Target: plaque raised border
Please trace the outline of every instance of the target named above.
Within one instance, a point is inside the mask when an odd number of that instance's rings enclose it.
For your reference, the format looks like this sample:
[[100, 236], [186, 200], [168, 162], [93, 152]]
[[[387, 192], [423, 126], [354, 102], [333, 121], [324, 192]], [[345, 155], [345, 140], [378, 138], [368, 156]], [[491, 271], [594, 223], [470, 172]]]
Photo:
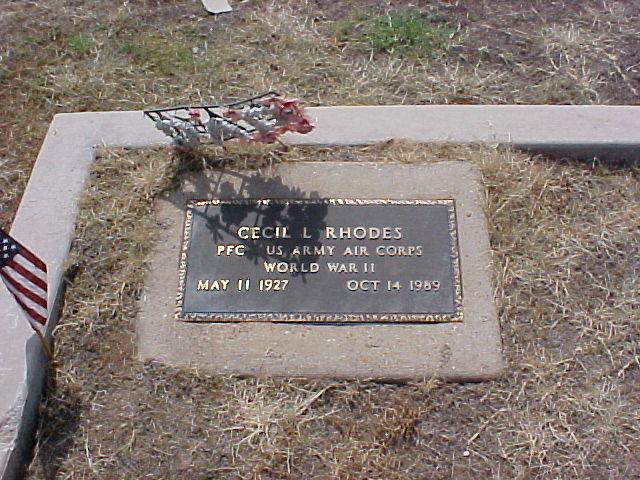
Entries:
[[[335, 198], [307, 199], [266, 199], [247, 198], [243, 199], [214, 199], [189, 201], [186, 208], [178, 271], [179, 275], [177, 299], [174, 319], [181, 321], [210, 323], [221, 322], [275, 322], [308, 323], [441, 323], [463, 322], [463, 298], [455, 200], [449, 198], [421, 200], [359, 199], [339, 199]], [[251, 313], [228, 313], [224, 312], [183, 313], [184, 293], [186, 287], [187, 253], [190, 244], [193, 219], [193, 207], [197, 206], [230, 204], [235, 205], [275, 203], [290, 204], [361, 205], [448, 205], [448, 225], [451, 242], [450, 258], [452, 263], [453, 279], [454, 313], [448, 314], [367, 313], [363, 314], [335, 313], [330, 314], [277, 312]]]

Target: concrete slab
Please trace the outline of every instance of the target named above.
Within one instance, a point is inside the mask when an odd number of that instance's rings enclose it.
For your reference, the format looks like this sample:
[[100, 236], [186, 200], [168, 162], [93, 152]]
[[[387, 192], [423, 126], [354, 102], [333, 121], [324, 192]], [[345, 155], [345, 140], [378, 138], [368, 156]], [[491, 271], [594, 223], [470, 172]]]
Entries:
[[[308, 136], [287, 136], [285, 142], [300, 144], [365, 144], [393, 138], [408, 138], [422, 142], [467, 143], [477, 141], [505, 143], [546, 153], [589, 158], [595, 155], [614, 160], [640, 158], [640, 106], [524, 106], [402, 106], [309, 108], [309, 114], [316, 119], [317, 129]], [[166, 144], [167, 140], [140, 111], [68, 113], [56, 115], [47, 133], [10, 233], [26, 244], [47, 262], [50, 274], [49, 281], [50, 301], [57, 297], [61, 283], [63, 264], [71, 243], [78, 200], [94, 157], [93, 146], [100, 145], [142, 147]], [[6, 290], [0, 287], [0, 386], [0, 476], [3, 480], [16, 478], [32, 439], [34, 418], [42, 389], [42, 376], [31, 372], [42, 372], [42, 356], [39, 350], [31, 348], [33, 337]], [[58, 321], [54, 313], [48, 327], [49, 333]]]
[[224, 13], [232, 11], [232, 7], [229, 4], [227, 0], [202, 0], [203, 5], [206, 10], [210, 13], [215, 14]]
[[[395, 381], [422, 379], [437, 376], [450, 380], [469, 381], [495, 378], [502, 370], [501, 342], [493, 296], [490, 250], [484, 208], [484, 192], [479, 171], [468, 163], [448, 162], [426, 165], [330, 163], [283, 164], [260, 173], [232, 172], [190, 178], [182, 190], [159, 202], [158, 223], [165, 227], [156, 236], [161, 239], [154, 252], [141, 303], [141, 313], [137, 327], [137, 344], [140, 357], [178, 365], [191, 365], [219, 374], [310, 377], [371, 378]], [[415, 324], [352, 324], [348, 325], [261, 323], [186, 323], [174, 319], [185, 210], [189, 199], [227, 198], [247, 198], [247, 190], [255, 198], [316, 198], [426, 200], [453, 197], [456, 205], [463, 298], [462, 303], [463, 321], [459, 323]]]

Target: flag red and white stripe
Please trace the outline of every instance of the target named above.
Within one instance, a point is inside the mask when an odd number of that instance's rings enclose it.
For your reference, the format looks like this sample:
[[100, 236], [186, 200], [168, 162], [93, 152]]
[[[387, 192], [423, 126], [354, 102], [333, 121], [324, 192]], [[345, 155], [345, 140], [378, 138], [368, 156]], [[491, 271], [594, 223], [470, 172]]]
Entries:
[[5, 285], [25, 314], [30, 324], [34, 330], [41, 332], [47, 320], [48, 315], [47, 298], [47, 269], [46, 264], [25, 247], [0, 229], [0, 275]]

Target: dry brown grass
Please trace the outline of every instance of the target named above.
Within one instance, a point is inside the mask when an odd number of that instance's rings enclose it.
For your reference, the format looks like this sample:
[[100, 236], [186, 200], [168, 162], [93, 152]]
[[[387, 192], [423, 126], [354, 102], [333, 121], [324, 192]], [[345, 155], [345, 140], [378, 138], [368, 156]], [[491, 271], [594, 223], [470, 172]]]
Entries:
[[288, 151], [235, 151], [235, 165], [259, 166], [271, 161], [317, 160], [430, 162], [445, 159], [476, 162], [482, 169], [487, 192], [491, 242], [495, 256], [497, 297], [507, 368], [503, 379], [479, 384], [447, 384], [435, 381], [397, 385], [357, 382], [222, 378], [204, 372], [137, 362], [134, 353], [136, 304], [154, 231], [153, 197], [176, 182], [181, 168], [204, 168], [200, 156], [179, 164], [164, 150], [106, 152], [97, 160], [80, 213], [63, 318], [56, 332], [56, 352], [61, 364], [45, 404], [35, 459], [28, 478], [204, 478], [291, 479], [523, 478], [632, 478], [640, 476], [640, 358], [639, 345], [640, 183], [638, 168], [613, 169], [604, 165], [557, 161], [486, 147], [440, 147], [394, 142], [379, 146], [351, 148], [293, 148]]
[[[462, 103], [565, 103], [638, 104], [640, 84], [639, 5], [628, 0], [572, 2], [496, 0], [457, 2], [395, 2], [390, 6], [368, 0], [333, 2], [315, 0], [280, 2], [242, 2], [233, 14], [207, 17], [198, 1], [163, 0], [159, 1], [99, 2], [60, 0], [34, 3], [26, 0], [13, 0], [0, 6], [0, 159], [3, 173], [0, 179], [0, 227], [9, 226], [49, 122], [55, 113], [90, 110], [139, 109], [151, 106], [213, 101], [275, 89], [301, 97], [311, 105]], [[337, 24], [359, 14], [375, 16], [389, 9], [419, 9], [433, 24], [454, 32], [444, 54], [423, 59], [362, 52], [354, 38], [337, 38]]]

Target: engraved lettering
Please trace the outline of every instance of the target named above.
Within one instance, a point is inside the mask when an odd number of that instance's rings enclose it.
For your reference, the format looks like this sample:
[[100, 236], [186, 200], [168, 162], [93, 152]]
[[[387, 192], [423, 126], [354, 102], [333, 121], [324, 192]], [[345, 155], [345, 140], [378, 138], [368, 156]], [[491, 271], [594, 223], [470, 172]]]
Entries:
[[387, 290], [392, 291], [397, 291], [401, 290], [402, 286], [399, 281], [388, 281], [387, 284]]
[[238, 228], [237, 233], [238, 237], [242, 239], [248, 239], [249, 237], [248, 238], [249, 227], [244, 226]]
[[333, 256], [335, 246], [324, 245], [318, 246], [316, 245], [312, 246], [306, 245], [301, 246], [295, 246], [291, 251], [291, 256]]
[[270, 227], [267, 227], [262, 229], [262, 235], [264, 238], [268, 238], [270, 239], [274, 237], [274, 228]]
[[260, 291], [284, 291], [290, 280], [272, 279], [260, 279], [258, 283]]
[[314, 199], [221, 200], [192, 202], [186, 221], [180, 268], [181, 291], [178, 297], [179, 318], [207, 321], [326, 321], [421, 322], [462, 321], [462, 288], [455, 205], [453, 199], [387, 201]]
[[226, 291], [229, 283], [229, 279], [222, 279], [218, 280], [198, 280], [196, 291]]
[[237, 236], [242, 239], [247, 240], [258, 240], [262, 238], [274, 239], [275, 238], [285, 239], [290, 238], [287, 227], [280, 226], [272, 227], [254, 227], [242, 226], [237, 229]]
[[325, 227], [325, 239], [349, 239], [364, 240], [368, 239], [373, 240], [379, 239], [388, 240], [398, 240], [402, 239], [402, 227], [373, 227], [355, 226], [351, 227], [343, 226], [338, 227]]
[[327, 267], [330, 272], [339, 273], [358, 273], [358, 269], [356, 263], [327, 263]]
[[353, 234], [354, 238], [359, 239], [363, 239], [367, 237], [367, 230], [363, 227], [355, 227], [353, 230]]
[[295, 272], [306, 273], [317, 273], [319, 270], [319, 264], [314, 262], [315, 263], [304, 263], [274, 262], [263, 262], [263, 264], [265, 271], [275, 273], [291, 273]]
[[272, 256], [281, 256], [284, 254], [284, 250], [282, 246], [280, 245], [273, 245], [269, 244], [267, 245], [266, 246], [266, 251], [267, 255]]
[[413, 291], [437, 292], [440, 288], [440, 281], [434, 280], [428, 281], [430, 280], [410, 280], [410, 290]]
[[241, 244], [236, 245], [232, 244], [224, 245], [226, 244], [218, 244], [216, 248], [216, 253], [218, 256], [223, 255], [227, 256], [234, 255], [242, 256], [245, 254], [245, 250], [246, 246]]
[[356, 245], [352, 246], [347, 246], [343, 252], [343, 256], [369, 256], [368, 251], [366, 246], [361, 246]]
[[348, 280], [347, 283], [347, 289], [351, 291], [376, 292], [377, 293], [380, 282], [379, 280]]
[[366, 273], [374, 273], [375, 271], [375, 264], [373, 263], [364, 263], [363, 266], [363, 272]]
[[377, 256], [390, 257], [394, 257], [398, 256], [403, 257], [418, 257], [422, 256], [423, 252], [423, 247], [419, 245], [415, 246], [407, 246], [385, 245], [380, 245], [375, 249]]

